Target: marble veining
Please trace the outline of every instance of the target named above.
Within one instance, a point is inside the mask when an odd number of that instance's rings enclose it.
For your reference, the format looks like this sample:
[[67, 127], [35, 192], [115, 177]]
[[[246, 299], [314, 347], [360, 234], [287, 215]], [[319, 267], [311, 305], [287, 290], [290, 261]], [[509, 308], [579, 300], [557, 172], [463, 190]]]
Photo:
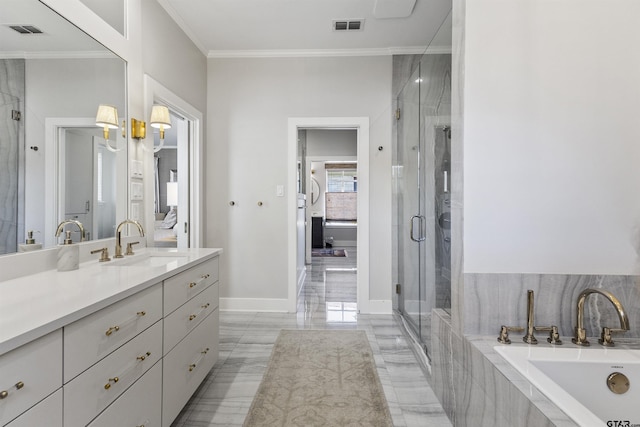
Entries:
[[[464, 303], [464, 334], [494, 335], [498, 333], [500, 325], [524, 326], [526, 322], [526, 294], [528, 289], [534, 290], [535, 299], [535, 325], [540, 326], [557, 325], [561, 335], [572, 336], [576, 321], [576, 301], [581, 291], [588, 288], [608, 290], [616, 296], [625, 308], [630, 322], [630, 331], [615, 336], [630, 338], [640, 338], [640, 276], [577, 275], [545, 274], [474, 274], [466, 273], [465, 278]], [[604, 298], [598, 295], [591, 295], [585, 306], [585, 327], [589, 337], [598, 337], [603, 326], [619, 328], [619, 321], [613, 306]]]
[[24, 103], [25, 69], [25, 63], [23, 59], [0, 59], [0, 218], [0, 254], [16, 252], [19, 235], [24, 235], [24, 223], [18, 219], [23, 218], [24, 208], [24, 199], [21, 190], [24, 184], [22, 176], [19, 172], [24, 161], [24, 127], [23, 122], [12, 119], [12, 111], [20, 111]]
[[497, 344], [493, 336], [461, 336], [452, 329], [450, 316], [442, 310], [436, 310], [433, 319], [433, 359], [434, 373], [431, 384], [445, 411], [456, 426], [499, 426], [541, 427], [554, 426], [568, 427], [577, 425], [552, 402], [534, 387], [500, 356], [492, 348]]

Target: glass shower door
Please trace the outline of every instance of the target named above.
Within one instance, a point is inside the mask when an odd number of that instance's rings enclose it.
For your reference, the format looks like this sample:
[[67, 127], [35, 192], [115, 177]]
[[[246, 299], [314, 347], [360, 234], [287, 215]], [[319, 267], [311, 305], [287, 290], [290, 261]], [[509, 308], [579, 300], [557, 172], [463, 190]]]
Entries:
[[16, 252], [18, 239], [18, 211], [19, 159], [20, 155], [19, 138], [19, 122], [13, 118], [13, 112], [19, 111], [19, 105], [18, 98], [0, 92], [0, 254]]
[[421, 137], [420, 108], [420, 68], [418, 67], [397, 98], [398, 114], [397, 132], [398, 140], [396, 188], [397, 194], [397, 207], [398, 277], [401, 287], [398, 303], [398, 307], [404, 318], [423, 343], [421, 326], [426, 294], [425, 283], [426, 268], [425, 263], [425, 209], [422, 185], [424, 178], [423, 166], [424, 162], [424, 145]]
[[451, 280], [450, 225], [451, 132], [449, 127], [450, 113], [450, 55], [440, 54], [436, 55], [425, 55], [399, 95], [397, 101], [399, 116], [397, 124], [396, 193], [397, 203], [397, 256], [398, 282], [401, 286], [398, 301], [399, 310], [428, 355], [431, 335], [431, 315], [434, 308], [450, 308]]

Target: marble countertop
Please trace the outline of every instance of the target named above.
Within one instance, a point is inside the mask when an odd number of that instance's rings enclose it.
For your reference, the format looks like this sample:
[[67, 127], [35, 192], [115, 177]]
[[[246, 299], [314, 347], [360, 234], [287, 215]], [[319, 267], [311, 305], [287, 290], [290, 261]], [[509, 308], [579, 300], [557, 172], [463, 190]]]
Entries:
[[151, 248], [138, 250], [134, 256], [143, 256], [160, 252], [165, 256], [170, 256], [173, 251], [176, 255], [175, 260], [159, 266], [126, 265], [113, 261], [103, 263], [93, 260], [81, 263], [79, 270], [59, 272], [55, 269], [0, 282], [0, 355], [47, 334], [112, 304], [158, 283], [165, 279], [189, 268], [194, 264], [213, 258], [222, 253], [222, 249], [215, 248], [173, 249]]

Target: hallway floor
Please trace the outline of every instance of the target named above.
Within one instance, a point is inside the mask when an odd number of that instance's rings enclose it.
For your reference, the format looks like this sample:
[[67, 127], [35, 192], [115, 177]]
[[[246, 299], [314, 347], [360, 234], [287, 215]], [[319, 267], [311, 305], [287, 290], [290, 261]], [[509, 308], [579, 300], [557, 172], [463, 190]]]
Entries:
[[273, 345], [281, 329], [360, 329], [366, 331], [377, 364], [378, 372], [388, 402], [395, 426], [420, 427], [443, 427], [451, 425], [422, 372], [402, 330], [401, 320], [393, 315], [369, 315], [357, 314], [356, 303], [356, 248], [346, 248], [348, 257], [312, 257], [312, 265], [307, 265], [307, 273], [302, 297], [297, 314], [220, 312], [220, 343], [219, 360], [172, 425], [178, 427], [241, 426], [248, 411], [266, 368]]

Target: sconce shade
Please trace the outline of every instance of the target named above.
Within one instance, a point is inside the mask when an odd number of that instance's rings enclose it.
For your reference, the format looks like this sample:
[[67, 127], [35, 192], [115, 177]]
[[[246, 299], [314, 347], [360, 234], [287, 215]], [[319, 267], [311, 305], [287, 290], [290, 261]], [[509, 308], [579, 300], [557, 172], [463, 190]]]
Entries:
[[167, 129], [171, 128], [171, 123], [169, 111], [166, 106], [158, 105], [153, 105], [150, 120], [150, 124], [152, 127], [161, 129], [163, 128]]
[[115, 150], [108, 144], [109, 136], [109, 129], [115, 129], [119, 128], [119, 122], [116, 107], [109, 105], [100, 104], [97, 111], [96, 120], [96, 125], [103, 128], [103, 137], [107, 142], [107, 146], [111, 151]]
[[115, 129], [119, 128], [119, 123], [117, 111], [116, 107], [108, 105], [99, 105], [98, 110], [96, 117], [96, 124], [97, 126]]
[[178, 183], [176, 182], [167, 182], [167, 206], [171, 207], [179, 205], [178, 204]]

